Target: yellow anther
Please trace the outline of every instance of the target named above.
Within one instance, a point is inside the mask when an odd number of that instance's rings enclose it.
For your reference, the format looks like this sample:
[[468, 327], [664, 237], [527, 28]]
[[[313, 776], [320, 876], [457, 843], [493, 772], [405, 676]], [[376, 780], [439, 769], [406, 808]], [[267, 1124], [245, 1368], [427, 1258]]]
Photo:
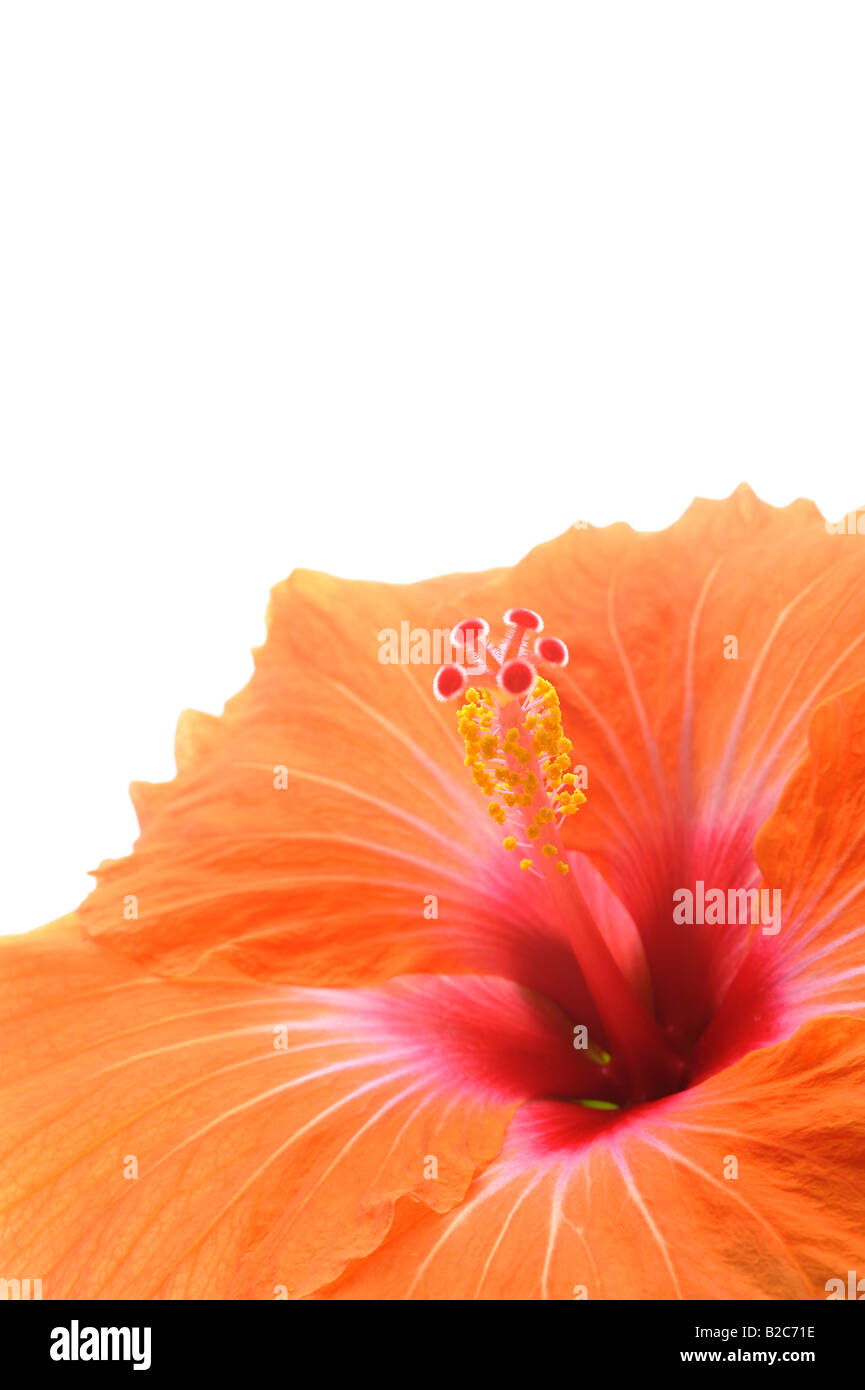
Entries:
[[557, 871], [561, 874], [565, 874], [569, 873], [569, 865], [560, 859], [555, 866]]
[[[472, 781], [488, 799], [488, 813], [496, 825], [504, 826], [517, 812], [526, 829], [524, 835], [539, 848], [560, 873], [568, 873], [567, 863], [557, 861], [558, 850], [551, 842], [543, 843], [543, 828], [555, 822], [557, 811], [563, 817], [573, 815], [586, 798], [576, 785], [577, 779], [571, 768], [572, 744], [563, 731], [559, 699], [553, 684], [538, 677], [532, 693], [531, 713], [523, 713], [521, 723], [503, 723], [503, 700], [486, 687], [469, 687], [457, 715], [457, 724], [465, 745], [464, 764], [469, 768]], [[515, 835], [508, 835], [501, 841], [505, 850], [514, 850], [519, 842]], [[533, 869], [533, 860], [521, 860], [522, 869]]]

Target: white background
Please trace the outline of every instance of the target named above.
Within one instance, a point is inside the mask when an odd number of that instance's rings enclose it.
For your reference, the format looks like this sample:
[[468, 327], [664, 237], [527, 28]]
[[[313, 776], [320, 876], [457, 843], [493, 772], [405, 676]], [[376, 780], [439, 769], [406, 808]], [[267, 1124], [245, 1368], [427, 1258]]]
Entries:
[[0, 456], [3, 468], [3, 930], [23, 930], [72, 908], [89, 889], [85, 869], [128, 850], [136, 832], [127, 782], [171, 777], [174, 722], [186, 705], [214, 711], [248, 678], [270, 586], [298, 565], [390, 580], [509, 562], [577, 519], [668, 525], [696, 494], [724, 496], [743, 478], [775, 504], [809, 494], [834, 518], [863, 501], [865, 7], [858, 3], [442, 2], [258, 3], [11, 0], [0, 8]]

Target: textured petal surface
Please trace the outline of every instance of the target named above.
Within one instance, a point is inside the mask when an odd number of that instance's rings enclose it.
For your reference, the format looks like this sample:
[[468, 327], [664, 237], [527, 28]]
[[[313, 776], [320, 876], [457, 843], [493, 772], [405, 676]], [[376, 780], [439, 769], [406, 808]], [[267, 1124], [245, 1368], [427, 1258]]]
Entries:
[[[248, 973], [297, 982], [337, 985], [386, 977], [409, 970], [494, 967], [495, 919], [520, 919], [521, 910], [491, 877], [484, 883], [483, 865], [500, 840], [464, 772], [452, 708], [442, 709], [431, 696], [432, 665], [381, 664], [381, 630], [450, 623], [463, 585], [459, 579], [406, 587], [353, 583], [299, 571], [272, 592], [266, 645], [256, 653], [255, 677], [218, 718], [190, 713], [181, 718], [177, 738], [178, 776], [173, 783], [132, 787], [142, 832], [133, 856], [100, 866], [98, 888], [81, 910], [86, 929], [139, 960], [171, 972], [186, 972], [212, 950]], [[437, 918], [424, 915], [433, 896]], [[131, 896], [137, 915], [123, 914]]]
[[783, 973], [790, 1018], [794, 1023], [815, 1013], [865, 1013], [865, 778], [865, 682], [824, 704], [816, 713], [811, 726], [809, 755], [787, 784], [776, 810], [759, 834], [755, 850], [767, 884], [781, 893], [782, 927], [778, 935], [778, 971]]
[[580, 616], [571, 665], [557, 681], [567, 727], [589, 774], [590, 807], [569, 824], [575, 843], [593, 855], [641, 928], [660, 1015], [695, 1038], [713, 1015], [741, 961], [748, 935], [737, 929], [684, 936], [670, 914], [672, 893], [679, 887], [752, 888], [761, 882], [753, 851], [754, 835], [771, 811], [788, 776], [804, 754], [809, 718], [818, 703], [865, 676], [865, 537], [828, 534], [816, 507], [802, 500], [780, 509], [762, 503], [744, 486], [722, 503], [697, 500], [669, 531], [636, 535], [626, 526], [574, 531], [556, 543], [556, 563], [535, 550], [513, 573], [528, 602], [541, 603], [551, 631]]
[[[401, 587], [353, 583], [300, 572], [273, 591], [267, 644], [256, 655], [256, 675], [220, 718], [186, 715], [177, 734], [178, 779], [134, 790], [143, 833], [132, 857], [100, 866], [98, 888], [81, 910], [87, 930], [160, 971], [185, 972], [213, 951], [250, 974], [293, 982], [337, 985], [375, 981], [411, 970], [478, 971], [519, 978], [538, 990], [568, 980], [560, 1003], [581, 1011], [579, 989], [559, 933], [513, 863], [504, 864], [498, 836], [465, 773], [451, 709], [430, 699], [430, 664], [381, 665], [379, 636], [385, 629], [443, 631], [466, 613], [496, 617], [516, 600], [534, 606], [571, 648], [572, 664], [558, 681], [567, 731], [589, 776], [590, 805], [570, 823], [575, 843], [599, 866], [642, 934], [660, 1016], [694, 1038], [704, 1029], [742, 961], [743, 933], [695, 934], [686, 942], [671, 920], [671, 892], [696, 881], [747, 888], [760, 883], [752, 840], [802, 753], [808, 719], [817, 703], [865, 676], [865, 591], [862, 587], [863, 537], [827, 534], [821, 515], [806, 501], [776, 510], [742, 487], [726, 502], [696, 501], [676, 525], [658, 533], [635, 533], [627, 526], [575, 529], [536, 550], [513, 569]], [[136, 898], [138, 917], [123, 916], [128, 894]]]
[[[254, 678], [219, 718], [187, 714], [178, 727], [176, 780], [133, 789], [143, 833], [131, 857], [100, 866], [97, 889], [73, 920], [0, 944], [7, 1006], [0, 1174], [3, 1266], [43, 1279], [46, 1296], [241, 1297], [575, 1297], [813, 1298], [862, 1260], [863, 1023], [845, 1015], [862, 1011], [865, 611], [862, 536], [831, 535], [810, 503], [771, 509], [742, 488], [724, 503], [696, 502], [668, 532], [581, 528], [539, 548], [514, 569], [402, 587], [351, 583], [300, 572], [275, 590]], [[573, 655], [559, 686], [566, 730], [588, 772], [589, 804], [570, 823], [573, 874], [627, 973], [670, 1031], [699, 1046], [689, 1091], [621, 1115], [582, 1108], [575, 1098], [603, 1098], [603, 1074], [573, 1051], [572, 1022], [596, 1023], [563, 929], [535, 881], [519, 872], [465, 773], [452, 710], [430, 699], [431, 664], [379, 662], [382, 631], [445, 630], [468, 613], [496, 617], [515, 601], [537, 608]], [[699, 880], [721, 889], [758, 887], [762, 879], [783, 894], [783, 928], [778, 935], [674, 923], [672, 893]]]
[[42, 1278], [46, 1297], [274, 1297], [279, 1286], [296, 1295], [313, 1290], [375, 1247], [389, 1227], [394, 1201], [405, 1195], [441, 1213], [462, 1198], [475, 1171], [498, 1152], [513, 1107], [528, 1094], [570, 1094], [582, 1074], [566, 1019], [507, 982], [495, 979], [408, 977], [362, 992], [265, 986], [241, 976], [177, 981], [142, 976], [60, 923], [32, 936], [0, 942], [5, 1070], [0, 1105], [4, 1119], [0, 1165], [3, 1269]]
[[865, 1265], [865, 1201], [860, 1178], [865, 1119], [861, 1098], [865, 1075], [865, 1023], [836, 1019], [808, 1024], [789, 1042], [756, 1052], [694, 1090], [652, 1106], [650, 1112], [611, 1123], [609, 1116], [575, 1115], [562, 1105], [528, 1105], [515, 1116], [503, 1155], [474, 1182], [464, 1203], [443, 1217], [424, 1213], [415, 1203], [403, 1204], [388, 1241], [323, 1294], [335, 1298], [506, 1299], [826, 1299], [826, 1282]]

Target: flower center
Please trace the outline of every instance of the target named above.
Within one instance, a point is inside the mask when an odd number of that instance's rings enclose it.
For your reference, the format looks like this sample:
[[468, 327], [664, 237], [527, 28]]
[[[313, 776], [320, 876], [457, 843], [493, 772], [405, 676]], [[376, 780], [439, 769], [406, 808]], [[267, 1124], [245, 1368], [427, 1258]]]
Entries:
[[[688, 1068], [621, 970], [573, 875], [561, 834], [564, 823], [587, 801], [572, 763], [573, 745], [564, 732], [558, 695], [551, 681], [538, 673], [538, 666], [563, 667], [568, 661], [568, 649], [559, 639], [542, 635], [543, 621], [530, 609], [512, 609], [505, 615], [506, 633], [502, 642], [490, 643], [488, 626], [481, 618], [463, 620], [450, 635], [460, 662], [440, 667], [433, 688], [438, 699], [464, 698], [458, 712], [458, 726], [465, 743], [465, 762], [477, 787], [488, 799], [488, 813], [503, 830], [502, 851], [520, 855], [519, 866], [549, 899], [565, 926], [573, 952], [604, 1028], [603, 1049], [595, 1045], [594, 1055], [629, 1103], [640, 1103], [682, 1088]], [[583, 1103], [597, 1104], [590, 1096]]]

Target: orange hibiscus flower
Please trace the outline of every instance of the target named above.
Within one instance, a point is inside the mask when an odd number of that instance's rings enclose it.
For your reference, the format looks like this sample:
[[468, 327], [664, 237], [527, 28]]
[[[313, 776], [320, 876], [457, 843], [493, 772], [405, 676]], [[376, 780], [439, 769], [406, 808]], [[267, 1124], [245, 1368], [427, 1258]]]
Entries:
[[[275, 589], [253, 679], [218, 718], [187, 713], [178, 724], [176, 779], [132, 788], [142, 834], [129, 858], [100, 865], [95, 891], [74, 914], [29, 936], [3, 939], [2, 1263], [5, 1276], [42, 1278], [45, 1298], [825, 1298], [827, 1282], [865, 1265], [861, 1088], [865, 1075], [865, 599], [861, 537], [832, 534], [809, 502], [774, 510], [743, 487], [724, 503], [698, 501], [666, 532], [576, 527], [510, 569], [394, 587], [300, 572]], [[445, 669], [434, 700], [429, 666], [378, 660], [383, 629], [448, 629], [467, 614], [496, 618], [514, 605], [507, 649], [491, 644], [497, 679]], [[537, 612], [554, 638], [536, 647]]]

